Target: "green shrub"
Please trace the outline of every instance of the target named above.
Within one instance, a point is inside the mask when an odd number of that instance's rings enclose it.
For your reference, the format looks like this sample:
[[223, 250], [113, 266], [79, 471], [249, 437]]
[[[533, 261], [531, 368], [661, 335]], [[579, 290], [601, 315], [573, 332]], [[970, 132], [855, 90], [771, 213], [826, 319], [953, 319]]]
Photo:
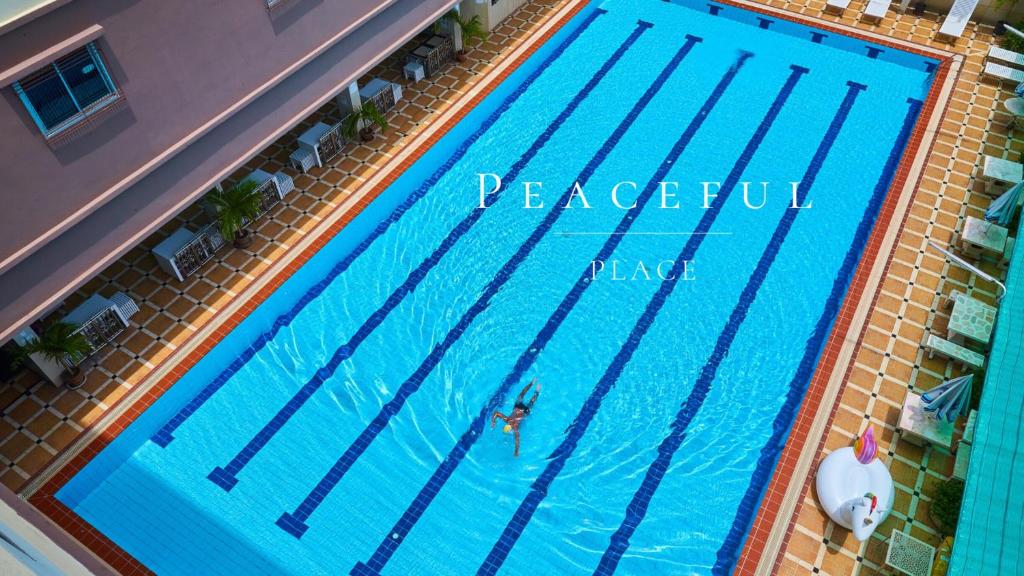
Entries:
[[[1024, 52], [1024, 39], [1014, 34], [1007, 32], [1002, 37], [1000, 42], [1003, 48], [1017, 52]], [[1024, 30], [1024, 20], [1011, 25], [1018, 30]]]
[[983, 368], [974, 373], [974, 377], [972, 383], [971, 395], [969, 408], [972, 410], [978, 410], [980, 403], [985, 376], [985, 372]]
[[964, 482], [957, 479], [951, 479], [939, 485], [932, 496], [932, 501], [929, 507], [929, 516], [943, 534], [952, 534], [955, 530], [959, 517], [964, 488]]

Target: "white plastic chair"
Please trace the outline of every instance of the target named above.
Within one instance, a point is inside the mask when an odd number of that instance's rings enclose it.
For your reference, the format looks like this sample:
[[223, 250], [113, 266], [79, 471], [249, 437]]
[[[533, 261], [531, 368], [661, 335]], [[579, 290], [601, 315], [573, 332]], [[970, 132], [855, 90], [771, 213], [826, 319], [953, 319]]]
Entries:
[[1017, 83], [1024, 82], [1024, 71], [1016, 69], [994, 62], [986, 62], [984, 70], [984, 74], [990, 76], [1003, 80], [1011, 81]]
[[939, 35], [954, 39], [961, 36], [974, 11], [980, 0], [956, 0], [944, 21], [939, 31]]
[[870, 20], [876, 21], [884, 17], [888, 10], [890, 4], [889, 0], [869, 0], [866, 8], [863, 14], [863, 18]]
[[1024, 66], [1024, 54], [1005, 49], [995, 45], [990, 45], [987, 56], [987, 61], [995, 60], [1019, 66]]

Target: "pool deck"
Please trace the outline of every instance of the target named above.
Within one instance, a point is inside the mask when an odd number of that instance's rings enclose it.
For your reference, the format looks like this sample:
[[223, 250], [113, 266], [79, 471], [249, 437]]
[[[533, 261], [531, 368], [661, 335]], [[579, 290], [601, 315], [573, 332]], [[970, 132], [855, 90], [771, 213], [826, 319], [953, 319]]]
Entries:
[[[880, 255], [886, 264], [878, 287], [861, 302], [867, 320], [864, 327], [839, 346], [853, 361], [839, 376], [836, 390], [826, 392], [821, 411], [815, 415], [803, 453], [810, 465], [790, 479], [777, 475], [771, 484], [737, 570], [738, 574], [799, 574], [868, 575], [893, 573], [883, 567], [890, 532], [895, 528], [938, 546], [941, 538], [926, 515], [931, 491], [952, 472], [953, 456], [939, 448], [921, 448], [900, 439], [894, 431], [906, 392], [927, 390], [947, 378], [960, 374], [959, 367], [939, 358], [929, 359], [920, 344], [929, 330], [944, 334], [949, 315], [939, 301], [955, 289], [987, 302], [994, 302], [995, 286], [947, 264], [943, 258], [925, 247], [929, 238], [945, 244], [968, 216], [981, 217], [990, 200], [983, 192], [984, 184], [974, 178], [985, 154], [1020, 161], [1023, 145], [1008, 138], [1009, 114], [999, 105], [1013, 90], [981, 78], [985, 52], [993, 40], [991, 26], [971, 25], [954, 45], [934, 39], [942, 17], [929, 11], [919, 16], [891, 11], [877, 25], [859, 21], [866, 2], [855, 0], [841, 17], [824, 12], [824, 2], [813, 0], [768, 2], [774, 7], [928, 47], [948, 50], [963, 57], [961, 65], [952, 78], [952, 90], [925, 161], [923, 173], [910, 198], [906, 217], [890, 229], [896, 242], [891, 251]], [[835, 525], [821, 512], [813, 493], [811, 473], [821, 458], [834, 449], [849, 445], [869, 420], [877, 428], [881, 458], [890, 468], [897, 487], [893, 512], [866, 543], [859, 543], [844, 529]], [[769, 528], [758, 525], [774, 505], [782, 508], [779, 521]], [[771, 534], [762, 541], [757, 537], [759, 528]], [[998, 277], [1000, 271], [986, 265], [986, 271]]]
[[[862, 298], [851, 305], [867, 320], [862, 330], [835, 341], [835, 354], [852, 362], [818, 398], [822, 406], [799, 431], [806, 439], [804, 465], [793, 467], [794, 478], [775, 477], [739, 566], [738, 573], [819, 574], [879, 574], [889, 532], [895, 527], [938, 545], [938, 535], [927, 520], [928, 492], [952, 471], [952, 457], [946, 452], [898, 441], [893, 431], [906, 391], [927, 389], [958, 371], [941, 359], [929, 360], [919, 345], [927, 329], [944, 330], [949, 315], [938, 303], [941, 295], [955, 289], [992, 302], [994, 286], [973, 279], [924, 248], [929, 237], [944, 243], [968, 215], [981, 216], [989, 200], [973, 177], [984, 153], [1019, 161], [1024, 144], [1010, 142], [1006, 125], [1011, 117], [998, 105], [1010, 90], [979, 78], [992, 27], [971, 25], [954, 45], [933, 39], [942, 17], [929, 11], [920, 16], [891, 12], [876, 25], [859, 21], [865, 2], [854, 0], [843, 16], [826, 14], [822, 0], [764, 2], [771, 8], [959, 55], [941, 120], [927, 131], [920, 158], [921, 178], [910, 181], [911, 193], [892, 198], [897, 217], [890, 229], [892, 250], [879, 249], [884, 243], [869, 244], [879, 255], [877, 291], [870, 281]], [[505, 75], [556, 25], [582, 3], [576, 0], [528, 3], [494, 32], [488, 42], [471, 50], [465, 63], [453, 63], [444, 74], [411, 86], [400, 80], [399, 59], [393, 57], [369, 75], [403, 82], [405, 97], [390, 117], [392, 129], [369, 144], [351, 145], [329, 166], [295, 178], [296, 190], [258, 223], [256, 242], [246, 250], [227, 249], [182, 284], [172, 281], [159, 269], [147, 250], [171, 231], [201, 214], [191, 209], [80, 290], [70, 306], [94, 293], [127, 292], [142, 308], [120, 338], [97, 355], [85, 387], [74, 391], [54, 387], [26, 373], [0, 388], [0, 482], [46, 508], [49, 489], [119, 431], [254, 307], [253, 297], [268, 294], [367, 203]], [[880, 447], [898, 485], [894, 512], [867, 543], [859, 544], [842, 528], [834, 528], [817, 507], [806, 471], [828, 450], [849, 444], [868, 419], [877, 426]], [[257, 167], [272, 172], [283, 169], [297, 135], [330, 111], [330, 105], [255, 158], [235, 178]], [[138, 571], [129, 559], [109, 562], [123, 574]], [[60, 522], [81, 538], [94, 540], [73, 523]], [[906, 218], [900, 218], [899, 199], [905, 204]], [[66, 516], [57, 510], [45, 510], [53, 518]]]

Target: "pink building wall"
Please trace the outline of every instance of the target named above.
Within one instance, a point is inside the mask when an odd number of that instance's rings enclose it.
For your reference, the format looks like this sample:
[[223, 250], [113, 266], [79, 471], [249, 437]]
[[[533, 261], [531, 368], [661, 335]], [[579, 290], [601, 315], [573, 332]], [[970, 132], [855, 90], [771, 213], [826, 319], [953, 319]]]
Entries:
[[247, 160], [255, 148], [287, 130], [308, 110], [325, 101], [452, 6], [455, 0], [292, 0], [283, 8], [269, 14], [262, 0], [74, 0], [23, 25], [0, 34], [0, 73], [98, 23], [104, 32], [97, 41], [113, 79], [126, 95], [126, 106], [77, 139], [54, 149], [48, 144], [10, 85], [0, 88], [0, 207], [0, 341], [82, 283], [198, 197], [203, 187]]

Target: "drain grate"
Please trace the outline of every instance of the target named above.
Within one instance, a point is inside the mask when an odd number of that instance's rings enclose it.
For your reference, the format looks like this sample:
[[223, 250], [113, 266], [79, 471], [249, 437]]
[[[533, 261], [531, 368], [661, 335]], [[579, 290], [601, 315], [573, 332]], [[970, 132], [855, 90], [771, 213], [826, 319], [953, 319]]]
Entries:
[[910, 576], [930, 576], [934, 557], [936, 549], [927, 543], [897, 529], [893, 529], [890, 539], [885, 563], [892, 568]]

